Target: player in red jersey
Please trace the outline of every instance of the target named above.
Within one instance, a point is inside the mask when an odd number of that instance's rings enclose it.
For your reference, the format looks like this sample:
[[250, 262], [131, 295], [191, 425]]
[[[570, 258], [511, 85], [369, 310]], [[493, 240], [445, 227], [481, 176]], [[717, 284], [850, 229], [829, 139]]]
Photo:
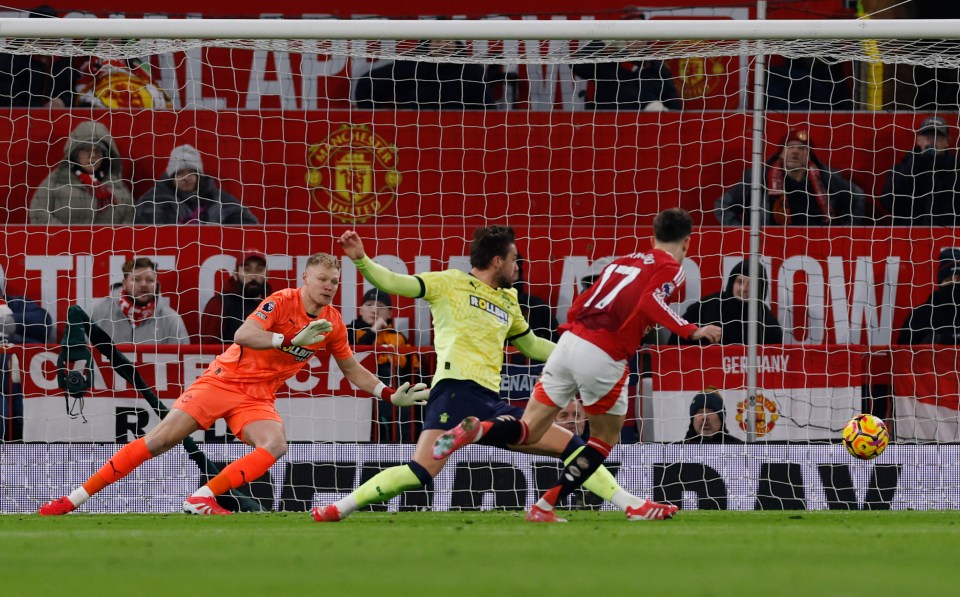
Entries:
[[282, 290], [268, 296], [237, 330], [234, 341], [178, 399], [166, 417], [145, 436], [125, 445], [96, 473], [69, 495], [45, 503], [40, 510], [40, 515], [62, 515], [73, 511], [100, 490], [124, 477], [145, 461], [165, 452], [199, 429], [207, 429], [219, 418], [224, 418], [234, 435], [254, 448], [252, 452], [232, 463], [183, 502], [183, 512], [193, 514], [231, 514], [215, 502], [216, 496], [260, 477], [286, 452], [287, 444], [283, 422], [274, 405], [277, 390], [316, 354], [332, 353], [345, 377], [358, 388], [401, 406], [424, 403], [429, 394], [424, 383], [411, 387], [408, 382], [395, 390], [388, 388], [356, 360], [347, 342], [347, 332], [340, 313], [332, 304], [339, 285], [340, 265], [336, 257], [326, 253], [316, 253], [307, 260], [300, 288]]
[[[636, 352], [647, 329], [658, 323], [684, 338], [719, 341], [721, 329], [713, 324], [701, 328], [685, 320], [668, 307], [668, 300], [684, 284], [684, 273], [680, 266], [688, 251], [693, 221], [685, 210], [675, 208], [660, 213], [654, 220], [653, 249], [618, 258], [606, 267], [597, 281], [574, 301], [557, 347], [549, 358], [521, 420], [479, 421], [472, 416], [437, 439], [433, 457], [444, 457], [463, 445], [474, 442], [493, 429], [510, 444], [536, 442], [555, 420], [557, 413], [579, 394], [590, 422], [591, 436], [583, 450], [565, 466], [556, 484], [543, 495], [527, 515], [527, 520], [535, 522], [563, 522], [553, 511], [558, 500], [573, 491], [600, 466], [618, 440], [627, 409], [626, 381], [629, 375], [628, 358]], [[631, 520], [669, 519], [678, 508], [648, 500], [642, 506], [626, 511]]]

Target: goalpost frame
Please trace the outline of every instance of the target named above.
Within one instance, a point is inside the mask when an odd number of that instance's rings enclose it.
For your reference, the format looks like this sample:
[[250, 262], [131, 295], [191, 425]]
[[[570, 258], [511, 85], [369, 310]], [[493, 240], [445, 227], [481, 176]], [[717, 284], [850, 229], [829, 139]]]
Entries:
[[783, 20], [512, 20], [505, 17], [501, 19], [427, 20], [338, 19], [283, 20], [275, 19], [43, 19], [0, 18], [0, 37], [55, 39], [59, 38], [238, 39], [395, 39], [399, 35], [408, 39], [497, 39], [512, 40], [535, 39], [551, 40], [594, 39], [618, 40], [748, 40], [797, 39], [827, 40], [910, 39], [960, 39], [960, 19], [947, 19]]
[[[764, 20], [760, 9], [757, 20], [690, 19], [678, 20], [517, 20], [506, 18], [446, 20], [328, 19], [28, 19], [21, 18], [0, 19], [0, 37], [19, 39], [131, 39], [228, 40], [393, 40], [402, 39], [537, 40], [700, 41], [837, 40], [863, 41], [940, 39], [960, 41], [960, 19], [935, 20], [869, 19], [835, 20]], [[751, 284], [748, 383], [748, 440], [753, 440], [753, 403], [757, 389], [757, 313], [759, 309], [757, 286], [761, 207], [760, 203], [762, 166], [765, 131], [764, 75], [766, 50], [762, 44], [753, 46], [757, 60], [753, 85], [753, 145], [752, 158], [753, 174], [750, 213], [750, 276]], [[497, 61], [530, 62], [531, 57], [511, 56]], [[589, 61], [601, 61], [603, 56], [592, 56]], [[457, 61], [469, 61], [473, 58], [460, 57]], [[489, 62], [491, 57], [483, 56], [481, 61]], [[768, 53], [777, 53], [774, 46]]]

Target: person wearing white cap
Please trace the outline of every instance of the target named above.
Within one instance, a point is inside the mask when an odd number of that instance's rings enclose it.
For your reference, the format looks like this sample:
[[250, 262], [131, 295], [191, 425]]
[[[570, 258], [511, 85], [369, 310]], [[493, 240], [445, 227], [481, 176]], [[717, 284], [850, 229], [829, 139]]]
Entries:
[[922, 121], [916, 132], [914, 148], [892, 169], [879, 201], [889, 215], [889, 220], [879, 222], [893, 225], [942, 226], [953, 227], [957, 225], [960, 212], [960, 161], [955, 150], [950, 127], [942, 117], [928, 117]]
[[173, 149], [162, 179], [157, 184], [138, 199], [136, 205], [135, 223], [153, 225], [192, 224], [255, 225], [260, 223], [249, 209], [242, 206], [237, 198], [219, 188], [215, 179], [205, 173], [200, 152], [191, 145], [181, 145]]

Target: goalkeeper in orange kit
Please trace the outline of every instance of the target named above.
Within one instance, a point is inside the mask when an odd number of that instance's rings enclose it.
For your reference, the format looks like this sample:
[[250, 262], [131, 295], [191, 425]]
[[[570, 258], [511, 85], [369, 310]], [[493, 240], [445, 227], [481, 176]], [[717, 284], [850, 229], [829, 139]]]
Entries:
[[183, 502], [183, 512], [193, 514], [231, 514], [216, 503], [216, 496], [259, 478], [286, 452], [287, 444], [283, 422], [274, 405], [277, 390], [316, 354], [331, 353], [347, 380], [362, 390], [400, 406], [425, 402], [429, 392], [424, 384], [404, 384], [395, 390], [387, 387], [355, 359], [347, 341], [347, 333], [340, 312], [331, 305], [339, 287], [340, 265], [336, 257], [326, 253], [316, 253], [308, 259], [299, 288], [282, 290], [267, 297], [237, 330], [234, 341], [179, 398], [168, 415], [144, 437], [127, 444], [112, 456], [103, 467], [70, 494], [45, 503], [40, 509], [40, 515], [63, 515], [75, 510], [103, 488], [121, 479], [147, 460], [164, 453], [195, 431], [208, 428], [219, 418], [225, 419], [232, 432], [255, 450], [231, 464]]

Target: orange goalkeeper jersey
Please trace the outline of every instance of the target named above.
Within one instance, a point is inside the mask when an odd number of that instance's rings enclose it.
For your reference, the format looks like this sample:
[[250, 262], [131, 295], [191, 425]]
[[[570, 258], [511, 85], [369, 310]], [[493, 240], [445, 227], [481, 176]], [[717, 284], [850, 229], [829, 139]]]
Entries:
[[256, 350], [234, 343], [222, 354], [213, 361], [200, 379], [213, 379], [242, 387], [242, 391], [249, 395], [273, 398], [277, 390], [288, 379], [295, 375], [316, 354], [323, 362], [328, 352], [338, 359], [348, 359], [353, 353], [347, 341], [347, 332], [340, 313], [336, 308], [330, 305], [323, 307], [316, 317], [311, 317], [304, 308], [299, 287], [276, 292], [267, 297], [247, 319], [255, 322], [267, 331], [287, 335], [296, 333], [309, 323], [319, 318], [325, 319], [333, 325], [333, 330], [319, 343], [302, 347], [294, 346]]

